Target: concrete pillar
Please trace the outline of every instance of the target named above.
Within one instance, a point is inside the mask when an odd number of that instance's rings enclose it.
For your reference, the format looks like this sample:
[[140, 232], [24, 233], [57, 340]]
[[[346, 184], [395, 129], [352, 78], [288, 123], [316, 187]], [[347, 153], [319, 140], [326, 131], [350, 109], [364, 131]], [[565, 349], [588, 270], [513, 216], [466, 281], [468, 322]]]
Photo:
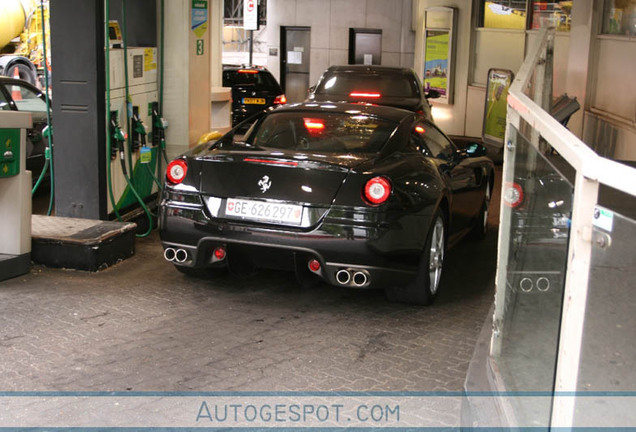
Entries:
[[583, 127], [584, 111], [587, 106], [586, 102], [589, 82], [588, 72], [592, 50], [593, 35], [596, 28], [594, 21], [594, 11], [593, 2], [572, 2], [572, 9], [569, 53], [567, 71], [567, 78], [566, 91], [569, 96], [576, 96], [582, 108], [580, 111], [574, 114], [568, 124], [568, 128], [578, 137], [582, 137]]
[[208, 132], [210, 127], [210, 60], [212, 50], [210, 44], [210, 23], [211, 19], [210, 0], [165, 0], [165, 53], [166, 59], [164, 63], [164, 117], [170, 122], [166, 134], [166, 149], [169, 157], [174, 157], [195, 145], [201, 135]]

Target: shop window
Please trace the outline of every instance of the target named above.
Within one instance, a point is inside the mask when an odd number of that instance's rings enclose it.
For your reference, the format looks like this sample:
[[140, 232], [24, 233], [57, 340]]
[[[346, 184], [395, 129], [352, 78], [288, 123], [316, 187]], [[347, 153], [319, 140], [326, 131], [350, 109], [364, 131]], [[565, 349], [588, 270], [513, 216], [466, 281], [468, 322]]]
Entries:
[[603, 11], [603, 20], [602, 33], [619, 35], [636, 36], [636, 0], [605, 0]]
[[480, 27], [491, 28], [513, 29], [526, 30], [526, 0], [503, 0], [483, 1], [480, 1]]
[[531, 29], [539, 29], [549, 27], [555, 27], [557, 31], [569, 32], [571, 24], [571, 12], [573, 0], [565, 1], [553, 1], [555, 2], [532, 0], [532, 20]]

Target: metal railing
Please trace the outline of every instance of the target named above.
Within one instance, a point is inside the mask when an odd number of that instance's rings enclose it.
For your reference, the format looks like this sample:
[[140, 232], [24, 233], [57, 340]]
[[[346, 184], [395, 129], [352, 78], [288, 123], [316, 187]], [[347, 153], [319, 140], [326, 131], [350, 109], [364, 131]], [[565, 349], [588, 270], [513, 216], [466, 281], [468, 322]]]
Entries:
[[[632, 238], [611, 238], [611, 233], [599, 228], [599, 188], [604, 185], [626, 194], [626, 199], [636, 203], [636, 169], [599, 156], [548, 113], [552, 99], [552, 64], [554, 29], [543, 29], [538, 42], [528, 54], [509, 91], [506, 135], [504, 153], [502, 200], [500, 218], [494, 322], [490, 351], [491, 366], [499, 380], [497, 390], [509, 390], [522, 391], [530, 390], [551, 391], [554, 395], [580, 391], [579, 372], [581, 365], [586, 310], [594, 248], [632, 242]], [[575, 423], [575, 407], [578, 397], [554, 397], [547, 406], [535, 407], [544, 417], [543, 426], [568, 427]], [[526, 388], [521, 382], [520, 369], [532, 374], [542, 373], [544, 384], [538, 388]], [[508, 406], [507, 418], [524, 417], [514, 405]], [[518, 329], [530, 324], [524, 337]], [[527, 335], [532, 331], [544, 332], [533, 338]], [[529, 360], [533, 351], [540, 354]], [[525, 339], [520, 342], [517, 337], [520, 333]], [[536, 416], [536, 411], [525, 414]], [[631, 386], [636, 390], [636, 381]]]

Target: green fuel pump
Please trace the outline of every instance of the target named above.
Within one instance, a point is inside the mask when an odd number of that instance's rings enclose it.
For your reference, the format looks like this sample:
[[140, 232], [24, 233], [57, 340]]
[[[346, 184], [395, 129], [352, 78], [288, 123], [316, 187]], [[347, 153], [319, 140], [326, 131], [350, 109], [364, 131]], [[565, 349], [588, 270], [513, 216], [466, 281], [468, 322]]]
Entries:
[[[108, 174], [109, 212], [114, 212], [118, 219], [137, 217], [139, 208], [143, 209], [148, 221], [148, 229], [144, 236], [149, 234], [155, 222], [147, 204], [157, 196], [162, 186], [155, 173], [160, 173], [162, 150], [165, 145], [165, 122], [159, 117], [156, 48], [146, 47], [128, 47], [128, 40], [126, 14], [126, 0], [121, 1], [122, 31], [118, 33], [118, 23], [110, 20], [110, 0], [104, 2], [105, 12], [105, 34], [107, 121], [110, 129], [108, 134], [107, 145], [110, 157], [107, 169]], [[113, 26], [117, 27], [115, 33], [121, 35], [116, 43], [122, 48], [111, 48], [109, 38]], [[120, 160], [119, 168], [110, 164], [118, 155]]]

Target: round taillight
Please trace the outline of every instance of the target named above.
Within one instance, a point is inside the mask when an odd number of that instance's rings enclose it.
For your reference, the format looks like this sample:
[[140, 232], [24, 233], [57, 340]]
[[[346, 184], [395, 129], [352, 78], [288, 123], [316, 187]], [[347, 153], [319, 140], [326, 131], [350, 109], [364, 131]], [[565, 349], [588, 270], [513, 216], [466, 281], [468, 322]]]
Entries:
[[308, 263], [308, 265], [309, 269], [313, 272], [317, 272], [320, 270], [321, 266], [320, 262], [319, 261], [315, 259], [311, 259]]
[[169, 182], [174, 184], [178, 184], [182, 182], [186, 176], [187, 170], [187, 166], [186, 162], [182, 159], [177, 159], [170, 162], [167, 167], [166, 171], [166, 175]]
[[387, 200], [390, 195], [391, 191], [391, 183], [387, 178], [383, 177], [374, 177], [366, 182], [363, 193], [364, 197], [369, 203], [377, 205], [383, 203]]
[[508, 207], [515, 208], [519, 206], [523, 201], [524, 196], [522, 187], [518, 183], [512, 182], [506, 182], [503, 188], [503, 198], [504, 202]]
[[214, 255], [217, 260], [223, 260], [226, 256], [226, 252], [225, 248], [221, 247], [217, 247], [214, 251]]

